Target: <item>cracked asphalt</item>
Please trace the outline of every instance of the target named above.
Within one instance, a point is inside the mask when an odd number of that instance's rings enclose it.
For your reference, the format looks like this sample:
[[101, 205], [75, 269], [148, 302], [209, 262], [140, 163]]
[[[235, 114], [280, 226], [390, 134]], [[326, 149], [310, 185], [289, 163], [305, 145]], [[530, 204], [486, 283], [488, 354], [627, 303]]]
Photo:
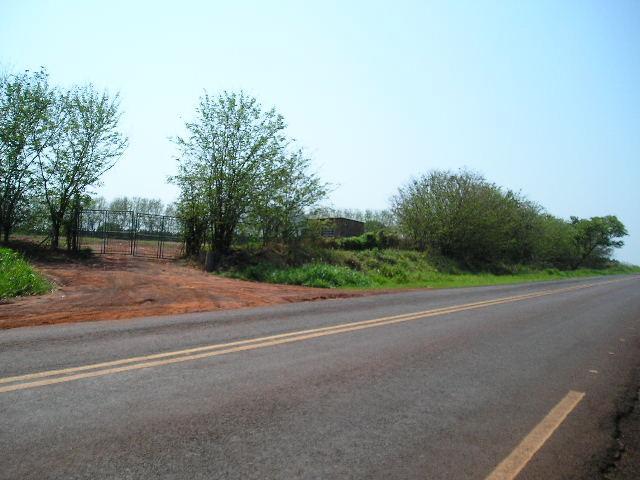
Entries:
[[[640, 277], [617, 277], [509, 286], [407, 292], [251, 309], [127, 320], [13, 329], [0, 332], [0, 479], [207, 478], [416, 478], [447, 479], [486, 478], [570, 390], [586, 394], [520, 471], [518, 479], [597, 478], [602, 475], [620, 424], [619, 400], [633, 385], [640, 360]], [[402, 320], [348, 330], [339, 325], [400, 315]], [[294, 336], [291, 341], [244, 341], [318, 329], [331, 334]], [[183, 352], [168, 357], [157, 354], [195, 348], [218, 352], [199, 356]], [[509, 301], [459, 309], [461, 305], [515, 297]], [[208, 345], [237, 344], [221, 353]], [[25, 377], [21, 376], [61, 369], [72, 370]], [[413, 318], [410, 313], [442, 311]], [[104, 362], [121, 362], [102, 366], [82, 367]], [[77, 375], [86, 371], [99, 373], [93, 376]], [[550, 294], [525, 297], [545, 290]]]

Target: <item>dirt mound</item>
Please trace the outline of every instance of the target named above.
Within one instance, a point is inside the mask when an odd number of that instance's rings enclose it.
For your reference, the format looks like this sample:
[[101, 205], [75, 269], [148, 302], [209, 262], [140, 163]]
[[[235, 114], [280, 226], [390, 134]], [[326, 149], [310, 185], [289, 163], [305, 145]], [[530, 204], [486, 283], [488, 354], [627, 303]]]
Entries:
[[258, 283], [224, 278], [206, 273], [182, 263], [125, 256], [108, 256], [104, 255], [82, 260], [59, 255], [54, 261], [37, 256], [30, 260], [43, 274], [58, 286], [51, 294], [34, 297], [21, 297], [0, 305], [0, 329], [71, 322], [118, 319], [269, 305], [282, 303], [359, 296], [367, 293]]

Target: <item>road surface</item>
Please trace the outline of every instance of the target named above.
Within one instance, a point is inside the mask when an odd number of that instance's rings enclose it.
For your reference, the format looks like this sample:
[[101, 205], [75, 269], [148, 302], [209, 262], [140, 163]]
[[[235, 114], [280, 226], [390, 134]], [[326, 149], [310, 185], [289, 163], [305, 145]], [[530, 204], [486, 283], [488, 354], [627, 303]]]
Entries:
[[0, 331], [0, 479], [272, 478], [339, 478], [518, 479], [597, 478], [613, 443], [620, 398], [628, 391], [640, 360], [640, 276], [506, 286], [410, 292], [262, 308], [121, 321], [61, 325]]

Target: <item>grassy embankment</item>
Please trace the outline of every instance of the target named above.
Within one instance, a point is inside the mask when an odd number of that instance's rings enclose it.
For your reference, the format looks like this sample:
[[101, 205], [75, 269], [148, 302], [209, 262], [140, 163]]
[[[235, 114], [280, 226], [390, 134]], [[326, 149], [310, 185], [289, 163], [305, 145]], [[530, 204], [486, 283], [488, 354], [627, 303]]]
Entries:
[[0, 247], [0, 301], [12, 297], [23, 295], [32, 295], [45, 293], [51, 290], [51, 284], [34, 270], [24, 258], [18, 253], [8, 248]]
[[618, 264], [602, 269], [581, 269], [565, 271], [554, 269], [534, 269], [530, 267], [514, 267], [510, 273], [500, 274], [470, 272], [462, 271], [447, 261], [430, 259], [427, 254], [413, 251], [390, 249], [359, 251], [331, 250], [319, 250], [316, 256], [299, 266], [288, 266], [272, 257], [254, 259], [246, 264], [227, 269], [222, 274], [229, 277], [273, 283], [290, 284], [329, 288], [425, 288], [464, 287], [555, 280], [603, 275], [640, 273], [640, 267]]

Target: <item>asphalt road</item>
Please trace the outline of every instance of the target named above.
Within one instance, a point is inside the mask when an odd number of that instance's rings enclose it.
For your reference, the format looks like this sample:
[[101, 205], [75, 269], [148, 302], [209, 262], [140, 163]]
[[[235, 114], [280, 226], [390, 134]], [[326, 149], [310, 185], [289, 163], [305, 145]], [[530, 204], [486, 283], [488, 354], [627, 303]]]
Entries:
[[507, 478], [597, 478], [612, 444], [620, 398], [629, 388], [640, 361], [640, 276], [509, 286], [410, 292], [245, 310], [0, 331], [0, 479], [273, 478], [426, 478], [430, 479]]

